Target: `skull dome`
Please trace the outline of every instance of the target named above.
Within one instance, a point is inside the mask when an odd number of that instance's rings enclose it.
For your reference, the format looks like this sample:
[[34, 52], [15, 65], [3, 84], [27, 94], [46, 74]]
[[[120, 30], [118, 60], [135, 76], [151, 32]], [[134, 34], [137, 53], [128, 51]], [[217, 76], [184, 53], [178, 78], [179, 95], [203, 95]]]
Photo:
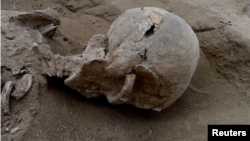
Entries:
[[110, 103], [115, 104], [125, 103], [135, 105], [136, 107], [158, 111], [165, 109], [178, 99], [186, 89], [196, 68], [199, 57], [199, 44], [196, 35], [188, 24], [181, 18], [176, 15], [159, 8], [151, 7], [128, 9], [114, 21], [109, 30], [107, 35], [103, 35], [99, 34], [92, 37], [89, 42], [87, 49], [83, 53], [83, 57], [87, 58], [80, 70], [65, 80], [65, 84], [70, 87], [77, 90], [85, 96], [90, 98], [105, 95]]

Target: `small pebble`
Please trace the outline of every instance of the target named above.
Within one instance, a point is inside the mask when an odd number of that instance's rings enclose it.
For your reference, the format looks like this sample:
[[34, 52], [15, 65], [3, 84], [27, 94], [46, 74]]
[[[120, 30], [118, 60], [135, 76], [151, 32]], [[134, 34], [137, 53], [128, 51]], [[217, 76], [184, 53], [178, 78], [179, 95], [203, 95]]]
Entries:
[[10, 129], [8, 128], [6, 128], [5, 131], [5, 132], [9, 133], [7, 132], [10, 132]]
[[149, 130], [149, 133], [152, 134], [154, 132], [151, 130]]
[[31, 112], [32, 111], [36, 110], [36, 108], [34, 107], [30, 107]]
[[13, 129], [9, 132], [12, 134], [14, 134], [18, 132], [19, 128], [17, 127]]
[[32, 114], [34, 117], [37, 113], [37, 111], [33, 111]]
[[38, 45], [35, 41], [32, 45], [32, 47], [38, 47]]

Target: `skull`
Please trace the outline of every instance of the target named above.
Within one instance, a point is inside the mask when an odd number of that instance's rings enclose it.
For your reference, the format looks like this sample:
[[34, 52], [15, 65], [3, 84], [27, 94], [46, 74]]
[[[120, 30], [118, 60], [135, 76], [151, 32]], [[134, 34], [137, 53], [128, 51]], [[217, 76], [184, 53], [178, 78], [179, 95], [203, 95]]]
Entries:
[[92, 37], [86, 49], [81, 56], [85, 61], [76, 72], [64, 81], [66, 85], [76, 90], [85, 96], [89, 98], [105, 95], [110, 103], [115, 104], [121, 104], [123, 103], [135, 105], [137, 107], [147, 109], [152, 109], [156, 111], [160, 111], [168, 107], [180, 97], [187, 87], [196, 68], [199, 57], [199, 44], [196, 36], [192, 29], [184, 20], [177, 16], [162, 9], [153, 7], [146, 7], [144, 8], [135, 8], [126, 11], [114, 21], [109, 30], [107, 35], [103, 35], [99, 34]]
[[[181, 18], [160, 8], [148, 7], [143, 8], [135, 8], [126, 11], [114, 21], [109, 30], [107, 35], [96, 34], [90, 40], [86, 49], [82, 54], [71, 56], [62, 56], [58, 54], [53, 54], [50, 50], [47, 38], [51, 40], [60, 22], [58, 13], [50, 8], [43, 10], [37, 10], [27, 13], [16, 13], [4, 11], [3, 22], [3, 32], [6, 32], [6, 38], [9, 40], [4, 40], [4, 44], [17, 42], [20, 44], [32, 44], [32, 48], [27, 47], [28, 53], [33, 54], [27, 57], [35, 55], [37, 59], [33, 58], [35, 68], [30, 71], [33, 75], [26, 75], [20, 82], [20, 86], [28, 87], [23, 91], [19, 88], [12, 96], [20, 98], [28, 91], [32, 84], [32, 77], [41, 72], [50, 77], [67, 77], [64, 82], [69, 87], [76, 90], [88, 98], [98, 97], [105, 94], [110, 103], [115, 104], [120, 104], [124, 103], [134, 105], [139, 108], [152, 109], [156, 111], [160, 111], [168, 107], [180, 97], [187, 87], [196, 68], [199, 57], [199, 44], [196, 35], [188, 24]], [[18, 54], [23, 53], [23, 48], [8, 49], [5, 45], [5, 55], [10, 52], [9, 56], [11, 56], [10, 63], [20, 59]], [[5, 97], [3, 103], [8, 106], [4, 106], [5, 115], [9, 113], [8, 101], [13, 82], [8, 82], [3, 93]], [[24, 65], [19, 62], [17, 66], [12, 67], [13, 75], [19, 74]], [[19, 29], [15, 36], [9, 27], [12, 29]], [[19, 40], [13, 40], [16, 35]]]

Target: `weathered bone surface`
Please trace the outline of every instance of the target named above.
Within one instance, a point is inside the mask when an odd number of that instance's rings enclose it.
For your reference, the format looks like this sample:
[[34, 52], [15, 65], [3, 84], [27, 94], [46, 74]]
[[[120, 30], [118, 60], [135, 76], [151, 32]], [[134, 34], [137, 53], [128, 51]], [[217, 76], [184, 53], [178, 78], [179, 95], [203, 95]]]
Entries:
[[[1, 94], [1, 107], [2, 115], [10, 115], [9, 100], [10, 95], [15, 98], [19, 99], [29, 92], [33, 82], [33, 77], [43, 69], [45, 69], [38, 64], [45, 63], [48, 67], [48, 60], [43, 59], [46, 57], [40, 55], [40, 51], [38, 55], [34, 48], [40, 46], [42, 47], [47, 45], [45, 37], [49, 37], [53, 36], [55, 29], [51, 28], [51, 26], [56, 26], [60, 24], [59, 18], [59, 14], [55, 11], [49, 8], [44, 10], [37, 10], [26, 13], [27, 12], [17, 12], [1, 10], [1, 35], [2, 39], [1, 48], [1, 53], [2, 57], [1, 66], [7, 68], [12, 71], [12, 73], [17, 79], [22, 78], [16, 82], [10, 81], [6, 82], [5, 86]], [[11, 95], [11, 92], [15, 83], [15, 88]], [[58, 66], [60, 65], [58, 62]], [[36, 64], [36, 66], [33, 65]]]
[[[77, 90], [85, 96], [90, 98], [102, 95], [106, 95], [109, 102], [115, 104], [125, 103], [135, 105], [136, 107], [160, 111], [171, 105], [174, 101], [180, 97], [187, 87], [196, 68], [199, 57], [199, 46], [197, 38], [191, 28], [184, 20], [177, 16], [162, 9], [158, 8], [147, 7], [145, 8], [138, 8], [127, 10], [113, 22], [106, 37], [104, 36], [99, 40], [94, 40], [96, 36], [92, 37], [87, 48], [83, 54], [89, 55], [88, 61], [84, 63], [80, 70], [65, 80], [65, 84], [70, 87]], [[93, 55], [98, 53], [103, 55]], [[108, 38], [108, 44], [105, 39]]]
[[23, 97], [29, 90], [32, 85], [33, 79], [31, 74], [25, 74], [20, 80], [16, 82], [15, 87], [15, 91], [10, 95], [13, 97], [17, 99], [17, 100]]
[[9, 101], [11, 91], [14, 85], [14, 82], [10, 81], [6, 82], [6, 83], [2, 91], [1, 96], [1, 115], [8, 115], [10, 114]]
[[[66, 77], [64, 84], [75, 90], [88, 98], [92, 98], [105, 95], [110, 103], [115, 104], [120, 104], [124, 103], [134, 105], [139, 108], [150, 109], [157, 111], [161, 111], [169, 106], [180, 97], [187, 87], [196, 68], [199, 57], [199, 44], [196, 36], [189, 25], [184, 20], [177, 16], [162, 9], [153, 7], [146, 7], [144, 8], [135, 8], [126, 11], [114, 21], [106, 35], [99, 34], [92, 36], [85, 51], [81, 54], [73, 56], [62, 56], [58, 54], [53, 54], [50, 50], [51, 47], [44, 41], [43, 35], [52, 38], [60, 21], [57, 13], [51, 9], [36, 11], [29, 13], [15, 13], [9, 22], [15, 22], [11, 26], [28, 27], [32, 28], [28, 32], [37, 35], [32, 37], [26, 36], [21, 36], [28, 40], [31, 45], [31, 49], [41, 62], [41, 65], [43, 69], [42, 73], [49, 76]], [[23, 65], [12, 67], [13, 73], [18, 74]], [[14, 50], [14, 56], [18, 50]]]

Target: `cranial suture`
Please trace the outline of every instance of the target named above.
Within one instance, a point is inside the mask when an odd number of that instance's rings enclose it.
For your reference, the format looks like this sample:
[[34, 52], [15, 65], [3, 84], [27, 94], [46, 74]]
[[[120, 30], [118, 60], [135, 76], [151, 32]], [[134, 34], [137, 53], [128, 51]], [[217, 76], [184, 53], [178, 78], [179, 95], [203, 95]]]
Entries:
[[[98, 34], [91, 37], [87, 47], [81, 55], [69, 56], [62, 56], [58, 54], [53, 54], [50, 50], [51, 47], [47, 44], [42, 42], [34, 42], [32, 47], [34, 52], [38, 55], [44, 56], [42, 60], [43, 68], [43, 73], [49, 76], [66, 77], [64, 83], [69, 87], [76, 90], [87, 98], [92, 98], [105, 95], [110, 103], [115, 104], [123, 104], [121, 103], [131, 104], [137, 107], [147, 109], [152, 109], [156, 111], [160, 111], [168, 107], [180, 97], [187, 87], [196, 68], [199, 57], [199, 44], [196, 36], [192, 29], [184, 20], [177, 16], [162, 9], [153, 7], [145, 7], [131, 9], [126, 11], [115, 20], [109, 29], [107, 35]], [[39, 11], [28, 14], [20, 15], [13, 18], [24, 26], [29, 26], [38, 31], [44, 36], [51, 38], [54, 34], [57, 27], [60, 23], [58, 16], [51, 8], [50, 10]], [[29, 16], [34, 19], [30, 25], [26, 23]], [[38, 24], [37, 19], [42, 19], [43, 24]]]

